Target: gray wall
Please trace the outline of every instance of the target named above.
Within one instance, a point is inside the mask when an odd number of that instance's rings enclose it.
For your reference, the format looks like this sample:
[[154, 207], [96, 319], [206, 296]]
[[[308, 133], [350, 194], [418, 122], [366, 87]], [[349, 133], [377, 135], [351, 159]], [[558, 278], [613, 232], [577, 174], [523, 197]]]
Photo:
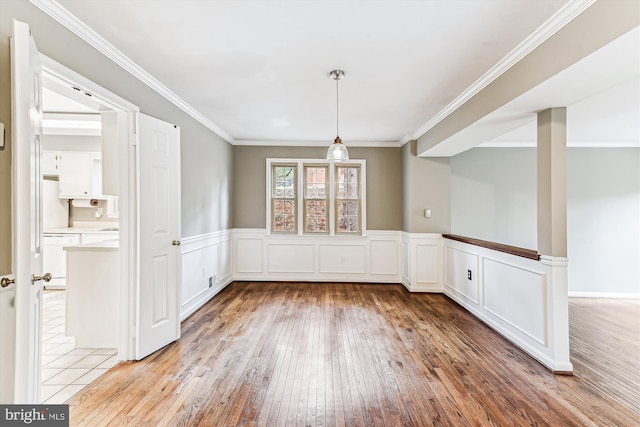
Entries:
[[454, 234], [532, 249], [537, 249], [537, 233], [536, 152], [535, 148], [474, 148], [451, 158], [451, 229]]
[[[568, 148], [567, 155], [567, 238], [569, 265], [569, 292], [640, 293], [640, 148]], [[536, 249], [536, 152], [534, 148], [476, 148], [451, 158], [452, 233], [528, 248]]]
[[[234, 146], [233, 166], [234, 174], [233, 178], [234, 208], [234, 228], [266, 228], [266, 158], [303, 158], [320, 159], [325, 158], [327, 147], [276, 147]], [[367, 221], [366, 228], [372, 230], [401, 230], [402, 222], [402, 160], [400, 148], [364, 148], [350, 147], [349, 151], [351, 159], [365, 159], [367, 172], [367, 207]]]
[[[13, 17], [29, 24], [39, 49], [44, 54], [138, 106], [144, 113], [177, 125], [181, 128], [182, 184], [182, 235], [185, 237], [232, 228], [230, 209], [231, 205], [232, 147], [227, 143], [157, 93], [123, 70], [28, 2], [23, 0], [0, 0], [0, 121], [7, 127], [6, 138], [10, 147], [11, 131], [11, 100], [9, 38], [12, 32]], [[11, 153], [9, 147], [0, 153], [0, 237], [0, 275], [11, 272]]]
[[[451, 233], [450, 164], [449, 158], [421, 158], [416, 156], [416, 141], [411, 141], [402, 147], [403, 173], [403, 231], [415, 233]], [[425, 218], [424, 209], [431, 209], [431, 218]]]
[[640, 148], [591, 149], [587, 148], [571, 148], [567, 154], [567, 191], [568, 203], [567, 208], [569, 275], [569, 291], [590, 292], [640, 293]]

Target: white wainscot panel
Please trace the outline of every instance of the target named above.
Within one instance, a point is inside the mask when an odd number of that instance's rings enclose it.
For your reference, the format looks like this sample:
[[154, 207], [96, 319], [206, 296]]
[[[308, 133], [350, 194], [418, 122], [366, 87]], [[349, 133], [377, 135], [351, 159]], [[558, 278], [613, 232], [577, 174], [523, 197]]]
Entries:
[[236, 254], [237, 258], [237, 271], [240, 273], [263, 273], [263, 239], [239, 239], [237, 242], [237, 250]]
[[409, 264], [410, 256], [410, 248], [408, 243], [404, 242], [402, 244], [402, 257], [403, 273], [403, 277], [405, 281], [409, 281], [410, 279], [410, 262]]
[[416, 252], [416, 281], [419, 283], [433, 283], [437, 284], [439, 277], [438, 278], [440, 260], [438, 255], [439, 247], [432, 245], [417, 245], [415, 250]]
[[547, 345], [546, 326], [546, 280], [544, 274], [539, 273], [485, 258], [483, 262], [485, 301], [484, 308], [543, 345]]
[[217, 275], [215, 270], [217, 255], [217, 245], [212, 245], [188, 252], [182, 254], [182, 304], [183, 306], [209, 289], [209, 278]]
[[[465, 297], [479, 305], [479, 293], [477, 275], [478, 277], [478, 255], [453, 248], [447, 246], [446, 251], [446, 272], [445, 281], [446, 285]], [[471, 279], [467, 278], [470, 271], [471, 273]]]
[[220, 242], [219, 247], [220, 248], [218, 262], [219, 260], [218, 269], [219, 274], [218, 279], [225, 278], [231, 276], [232, 272], [232, 258], [231, 254], [232, 246], [232, 240], [224, 240]]
[[314, 273], [314, 249], [313, 245], [269, 244], [267, 248], [268, 252], [268, 272], [273, 273]]
[[371, 274], [380, 275], [398, 275], [398, 243], [394, 241], [372, 240], [370, 245], [371, 249]]
[[320, 268], [320, 273], [344, 273], [365, 274], [365, 246], [331, 245], [320, 245], [320, 258], [319, 262]]

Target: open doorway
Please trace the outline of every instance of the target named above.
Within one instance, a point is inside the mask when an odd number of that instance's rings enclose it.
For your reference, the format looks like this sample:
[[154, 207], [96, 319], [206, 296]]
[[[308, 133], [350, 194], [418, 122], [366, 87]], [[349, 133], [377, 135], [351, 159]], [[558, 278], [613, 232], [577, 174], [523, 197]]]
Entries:
[[[100, 302], [98, 308], [91, 306], [91, 300], [96, 301], [95, 282], [85, 283], [81, 266], [69, 263], [85, 262], [87, 255], [78, 253], [83, 245], [93, 244], [97, 249], [103, 241], [105, 246], [94, 255], [91, 269], [100, 269], [101, 265], [117, 259], [117, 254], [103, 252], [119, 250], [111, 242], [119, 240], [119, 222], [118, 197], [113, 184], [105, 182], [117, 174], [114, 163], [103, 162], [104, 153], [111, 152], [109, 144], [118, 144], [107, 127], [114, 126], [110, 117], [115, 111], [92, 94], [81, 89], [79, 84], [63, 81], [45, 72], [42, 79], [43, 131], [41, 140], [42, 164], [43, 271], [52, 274], [52, 280], [46, 284], [43, 296], [41, 378], [40, 399], [42, 403], [61, 404], [117, 363], [118, 322], [109, 321], [117, 318], [117, 285], [113, 282], [111, 292], [99, 290]], [[106, 306], [105, 300], [112, 300]]]

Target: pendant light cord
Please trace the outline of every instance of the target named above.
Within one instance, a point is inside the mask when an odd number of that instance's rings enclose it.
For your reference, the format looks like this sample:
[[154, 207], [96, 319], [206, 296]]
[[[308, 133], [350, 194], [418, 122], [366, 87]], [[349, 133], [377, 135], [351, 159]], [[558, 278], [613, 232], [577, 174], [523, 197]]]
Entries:
[[339, 78], [337, 78], [336, 81], [336, 135], [339, 136], [339, 89], [338, 91]]

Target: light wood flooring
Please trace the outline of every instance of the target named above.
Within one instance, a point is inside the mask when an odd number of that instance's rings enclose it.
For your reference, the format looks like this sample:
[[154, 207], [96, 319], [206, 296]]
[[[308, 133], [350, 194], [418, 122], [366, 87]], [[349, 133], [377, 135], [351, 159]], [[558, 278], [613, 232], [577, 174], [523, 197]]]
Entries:
[[[576, 363], [575, 376], [556, 376], [442, 294], [410, 294], [400, 285], [284, 283], [238, 283], [233, 283], [182, 324], [182, 338], [140, 362], [121, 362], [70, 400], [71, 425], [227, 426], [244, 425], [277, 426], [492, 426], [640, 426], [640, 414], [632, 410], [638, 399], [631, 395], [626, 403], [601, 385], [611, 377], [597, 378], [588, 353], [584, 364]], [[621, 372], [621, 382], [634, 378], [632, 362], [628, 371]], [[624, 351], [637, 351], [632, 342]], [[614, 390], [626, 395], [625, 389], [613, 386]], [[572, 322], [572, 333], [582, 329]], [[623, 369], [621, 363], [616, 362], [613, 370]], [[572, 305], [572, 315], [580, 306]]]

